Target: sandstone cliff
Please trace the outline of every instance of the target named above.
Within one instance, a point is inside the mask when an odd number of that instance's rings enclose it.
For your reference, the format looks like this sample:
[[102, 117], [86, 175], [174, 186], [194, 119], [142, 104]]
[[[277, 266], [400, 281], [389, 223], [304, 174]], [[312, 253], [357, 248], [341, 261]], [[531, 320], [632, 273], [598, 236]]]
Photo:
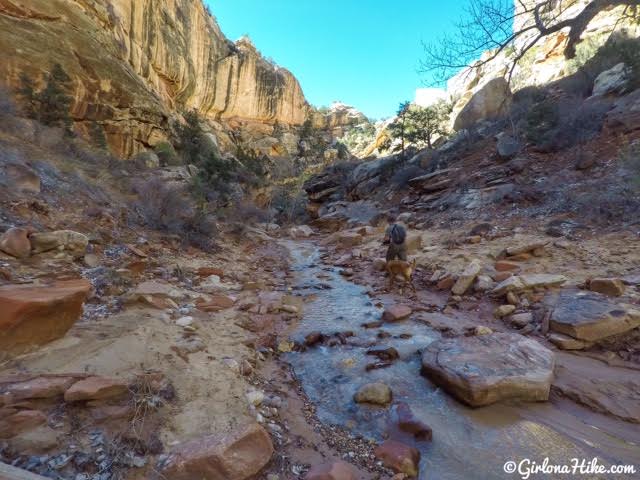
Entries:
[[172, 119], [180, 110], [195, 108], [209, 119], [221, 122], [233, 119], [251, 122], [298, 125], [303, 123], [310, 110], [298, 81], [291, 73], [266, 61], [249, 41], [244, 39], [234, 44], [224, 37], [214, 18], [207, 11], [199, 0], [0, 0], [0, 50], [4, 59], [0, 70], [0, 81], [16, 87], [20, 73], [24, 71], [37, 79], [59, 62], [73, 79], [73, 116], [78, 130], [86, 131], [91, 121], [96, 120], [103, 126], [110, 146], [115, 153], [125, 157], [165, 139]]

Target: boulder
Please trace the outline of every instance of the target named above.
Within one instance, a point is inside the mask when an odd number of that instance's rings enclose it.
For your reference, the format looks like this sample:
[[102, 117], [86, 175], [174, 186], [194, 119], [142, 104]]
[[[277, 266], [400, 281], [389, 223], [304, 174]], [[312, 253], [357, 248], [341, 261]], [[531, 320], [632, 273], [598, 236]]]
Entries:
[[580, 340], [592, 342], [600, 340], [613, 335], [624, 333], [640, 326], [640, 308], [630, 305], [613, 303], [606, 296], [591, 292], [586, 293], [562, 292], [559, 296], [550, 319], [550, 327], [552, 331], [564, 334]]
[[517, 308], [513, 305], [510, 304], [506, 305], [502, 305], [496, 308], [494, 312], [494, 316], [497, 318], [502, 318], [507, 316], [513, 313], [516, 309]]
[[472, 285], [481, 270], [481, 266], [479, 260], [473, 260], [465, 269], [463, 272], [458, 278], [451, 291], [455, 295], [463, 295]]
[[507, 271], [515, 271], [520, 269], [520, 265], [517, 263], [512, 261], [504, 260], [500, 260], [495, 263], [494, 267], [496, 271], [500, 272]]
[[594, 278], [588, 283], [589, 290], [613, 297], [622, 296], [625, 292], [625, 285], [622, 279], [610, 278]]
[[473, 407], [488, 405], [506, 399], [517, 399], [527, 401], [546, 401], [549, 395], [555, 360], [553, 352], [531, 339], [518, 334], [504, 333], [495, 333], [490, 335], [474, 336], [440, 340], [432, 343], [424, 351], [422, 357], [423, 373], [435, 383], [463, 402]]
[[19, 285], [9, 285], [0, 287], [0, 352], [15, 354], [24, 352], [34, 345], [41, 345], [64, 336], [71, 327], [78, 319], [82, 313], [82, 306], [91, 288], [90, 282], [84, 278], [77, 280], [59, 281], [47, 286]]
[[332, 462], [314, 466], [310, 469], [305, 476], [305, 480], [357, 480], [358, 478], [357, 472], [354, 467], [347, 463], [342, 461]]
[[410, 316], [412, 312], [411, 308], [405, 305], [396, 304], [386, 308], [383, 313], [382, 320], [386, 322], [396, 322], [404, 319]]
[[640, 88], [633, 92], [618, 99], [614, 105], [613, 109], [607, 113], [606, 125], [608, 130], [616, 133], [621, 132], [629, 132], [640, 129]]
[[422, 247], [422, 237], [421, 233], [417, 232], [408, 232], [406, 238], [405, 242], [407, 249], [407, 254], [414, 254], [418, 252]]
[[357, 403], [367, 403], [385, 406], [389, 404], [392, 400], [392, 391], [388, 386], [382, 383], [369, 383], [360, 387], [354, 396], [354, 401]]
[[484, 85], [477, 91], [473, 95], [470, 99], [457, 115], [453, 123], [454, 130], [458, 131], [472, 127], [477, 123], [483, 120], [491, 120], [499, 118], [505, 114], [509, 110], [512, 100], [512, 94], [508, 83], [504, 77], [498, 77], [491, 80]]
[[119, 398], [127, 394], [128, 390], [128, 385], [126, 381], [118, 379], [94, 376], [79, 381], [73, 384], [64, 394], [64, 401], [69, 402], [99, 400]]
[[234, 305], [236, 300], [231, 297], [223, 295], [215, 295], [205, 299], [201, 299], [196, 302], [196, 307], [200, 310], [206, 312], [215, 312], [230, 308]]
[[516, 256], [525, 253], [529, 253], [543, 248], [547, 246], [549, 242], [547, 241], [535, 241], [533, 242], [525, 243], [518, 245], [512, 246], [507, 248], [505, 252], [507, 256]]
[[166, 461], [161, 467], [161, 472], [164, 477], [174, 480], [191, 480], [195, 479], [220, 480], [247, 480], [256, 476], [269, 462], [274, 452], [273, 444], [269, 435], [261, 425], [254, 423], [224, 436], [212, 435], [190, 441], [177, 447], [168, 457]]
[[474, 287], [475, 292], [485, 292], [491, 290], [494, 286], [494, 282], [490, 276], [484, 275], [479, 275], [476, 280]]
[[503, 132], [497, 135], [497, 154], [500, 159], [506, 160], [510, 159], [519, 153], [522, 148], [522, 146], [520, 142], [511, 136]]
[[354, 232], [340, 232], [337, 236], [337, 240], [340, 246], [347, 248], [359, 245], [363, 242], [363, 236], [358, 233]]
[[66, 390], [76, 381], [76, 378], [63, 376], [42, 376], [27, 380], [8, 384], [0, 388], [0, 394], [10, 396], [12, 403], [26, 399], [41, 399], [54, 398], [63, 395]]
[[420, 452], [416, 449], [405, 444], [394, 440], [387, 440], [374, 449], [374, 455], [383, 462], [384, 465], [396, 472], [405, 474], [411, 477], [415, 477], [418, 475], [420, 456]]
[[548, 340], [559, 348], [563, 350], [583, 350], [591, 347], [595, 343], [576, 339], [567, 335], [562, 334], [554, 332], [552, 332], [547, 335]]
[[28, 237], [32, 230], [25, 228], [15, 227], [9, 229], [0, 236], [0, 251], [17, 258], [25, 258], [29, 256], [31, 252], [31, 243]]
[[567, 279], [563, 275], [545, 274], [524, 274], [526, 275], [512, 276], [499, 283], [492, 291], [492, 295], [503, 295], [509, 292], [516, 292], [538, 288], [549, 287], [555, 287], [560, 286], [565, 283]]
[[595, 79], [592, 94], [594, 96], [599, 96], [624, 92], [628, 84], [632, 74], [632, 69], [623, 63], [619, 63], [613, 67], [600, 73]]
[[46, 422], [47, 418], [45, 414], [38, 410], [22, 410], [0, 419], [0, 439], [5, 439], [13, 437], [23, 432], [35, 429]]
[[52, 232], [40, 233], [34, 233], [29, 236], [33, 253], [36, 254], [58, 249], [59, 250], [66, 250], [78, 255], [84, 255], [89, 242], [88, 237], [80, 233], [69, 230], [61, 230]]
[[522, 312], [524, 313], [519, 313], [511, 315], [508, 319], [513, 326], [517, 328], [523, 328], [528, 325], [533, 321], [533, 314], [530, 312]]

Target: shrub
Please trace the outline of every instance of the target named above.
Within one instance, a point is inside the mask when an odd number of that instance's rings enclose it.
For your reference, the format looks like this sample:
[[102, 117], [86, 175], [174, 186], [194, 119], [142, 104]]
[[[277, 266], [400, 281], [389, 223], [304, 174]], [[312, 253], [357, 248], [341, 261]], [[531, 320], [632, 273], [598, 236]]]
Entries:
[[96, 147], [103, 150], [107, 150], [108, 147], [106, 138], [103, 127], [95, 121], [92, 121], [90, 125], [89, 131], [92, 142]]
[[8, 90], [4, 86], [0, 85], [0, 116], [13, 116], [16, 114], [16, 110], [15, 105], [10, 97]]
[[182, 164], [178, 155], [173, 146], [170, 142], [162, 142], [157, 144], [154, 148], [154, 150], [160, 161], [160, 165], [164, 167], [169, 166], [177, 166]]
[[253, 186], [258, 186], [263, 183], [267, 173], [265, 166], [269, 159], [264, 155], [260, 155], [254, 151], [249, 149], [245, 149], [238, 145], [236, 152], [236, 158], [244, 168], [247, 175], [241, 178], [242, 181]]
[[215, 239], [217, 232], [217, 226], [212, 217], [207, 214], [205, 210], [196, 208], [188, 201], [188, 196], [179, 189], [170, 187], [157, 178], [140, 183], [135, 188], [139, 200], [134, 205], [135, 211], [140, 215], [144, 223], [151, 228], [180, 236], [184, 242], [195, 245], [205, 250], [215, 249]]
[[223, 157], [212, 151], [208, 157], [200, 159], [197, 165], [198, 171], [193, 180], [193, 191], [197, 198], [201, 201], [216, 203], [221, 202], [225, 204], [232, 190], [231, 183], [237, 168], [237, 164], [231, 159]]

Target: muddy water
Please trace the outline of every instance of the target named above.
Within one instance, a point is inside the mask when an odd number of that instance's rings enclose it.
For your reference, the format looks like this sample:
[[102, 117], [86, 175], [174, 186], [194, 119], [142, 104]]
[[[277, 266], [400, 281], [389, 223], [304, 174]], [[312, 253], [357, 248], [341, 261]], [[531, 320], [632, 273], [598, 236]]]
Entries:
[[[347, 280], [339, 274], [339, 269], [321, 264], [319, 250], [309, 242], [286, 242], [292, 257], [295, 274], [294, 288], [298, 293], [314, 295], [305, 305], [303, 317], [294, 335], [298, 340], [314, 330], [328, 334], [353, 330], [355, 335], [347, 345], [313, 347], [302, 353], [290, 353], [288, 358], [308, 397], [316, 404], [318, 418], [325, 423], [347, 426], [354, 434], [381, 441], [386, 436], [414, 444], [422, 453], [420, 479], [472, 479], [521, 478], [504, 472], [504, 463], [510, 460], [520, 461], [526, 459], [540, 463], [548, 456], [551, 464], [570, 465], [573, 458], [592, 460], [595, 456], [601, 465], [634, 464], [640, 467], [640, 447], [637, 442], [637, 425], [630, 426], [598, 417], [577, 407], [561, 407], [555, 404], [500, 404], [479, 409], [471, 409], [462, 405], [420, 375], [420, 349], [439, 338], [439, 334], [427, 326], [409, 321], [385, 325], [378, 329], [365, 329], [360, 325], [380, 319], [381, 310], [375, 307], [363, 288]], [[408, 403], [416, 416], [433, 428], [433, 443], [415, 442], [394, 428], [394, 407], [388, 409], [355, 404], [351, 398], [360, 385], [375, 381], [384, 382], [392, 388], [395, 402], [402, 401]], [[376, 359], [365, 354], [369, 344], [385, 347], [394, 346], [401, 356], [391, 367], [367, 372], [364, 367]], [[600, 475], [564, 476], [570, 478], [633, 478], [632, 475]], [[561, 474], [546, 475], [538, 474], [529, 478], [564, 478]], [[382, 330], [391, 336], [378, 338]]]

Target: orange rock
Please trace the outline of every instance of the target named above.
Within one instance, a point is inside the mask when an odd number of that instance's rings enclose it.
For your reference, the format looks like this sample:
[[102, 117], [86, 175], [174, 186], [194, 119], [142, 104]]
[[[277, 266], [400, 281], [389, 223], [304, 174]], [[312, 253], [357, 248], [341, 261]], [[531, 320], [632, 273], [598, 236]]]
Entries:
[[128, 391], [128, 384], [122, 380], [104, 377], [99, 377], [95, 376], [81, 380], [73, 384], [65, 393], [64, 398], [66, 402], [97, 400], [118, 398], [124, 396]]
[[224, 272], [222, 269], [215, 267], [200, 267], [197, 272], [198, 276], [203, 277], [208, 277], [212, 275], [215, 275], [221, 278], [224, 276]]
[[191, 441], [179, 446], [170, 455], [162, 473], [164, 477], [173, 480], [190, 480], [194, 479], [223, 480], [245, 480], [255, 477], [266, 465], [270, 460], [274, 451], [270, 436], [259, 424], [253, 423], [227, 436], [221, 436], [213, 435]]
[[519, 262], [530, 260], [533, 256], [529, 253], [524, 252], [526, 253], [521, 253], [511, 256], [508, 257], [508, 260]]
[[496, 262], [494, 267], [496, 271], [501, 272], [520, 270], [520, 265], [514, 262], [506, 260], [500, 260]]
[[450, 290], [456, 282], [456, 281], [455, 277], [451, 276], [447, 276], [439, 281], [436, 286], [437, 289], [442, 290]]
[[499, 282], [501, 282], [514, 275], [513, 274], [512, 272], [505, 271], [501, 271], [503, 272], [499, 272], [493, 276], [494, 281]]
[[615, 297], [623, 295], [625, 292], [625, 285], [621, 279], [611, 278], [593, 278], [589, 283], [589, 289], [592, 291]]
[[0, 250], [7, 254], [17, 258], [25, 258], [29, 256], [31, 251], [31, 243], [28, 236], [31, 232], [31, 229], [15, 227], [17, 228], [11, 228], [5, 232], [0, 237]]
[[375, 456], [382, 461], [384, 465], [398, 473], [403, 473], [412, 477], [417, 476], [419, 467], [420, 455], [418, 450], [400, 442], [393, 440], [388, 440], [377, 447], [374, 451]]
[[408, 317], [412, 313], [412, 309], [405, 305], [397, 304], [387, 307], [384, 312], [383, 311], [382, 320], [386, 322], [396, 322], [404, 319]]
[[353, 466], [343, 461], [338, 461], [333, 463], [326, 463], [312, 467], [306, 475], [304, 480], [357, 480], [357, 473]]
[[6, 417], [0, 421], [0, 438], [10, 438], [26, 431], [31, 430], [45, 423], [47, 419], [46, 415], [42, 412], [37, 410], [23, 410]]
[[209, 300], [199, 299], [196, 303], [196, 307], [200, 310], [206, 312], [214, 312], [229, 308], [231, 308], [235, 303], [235, 299], [227, 296], [220, 295], [218, 296], [212, 296]]
[[0, 352], [7, 352], [11, 354], [24, 352], [34, 345], [41, 345], [63, 336], [79, 318], [82, 312], [82, 306], [91, 288], [90, 282], [84, 278], [79, 280], [58, 281], [48, 286], [18, 285], [9, 285], [0, 287]]

